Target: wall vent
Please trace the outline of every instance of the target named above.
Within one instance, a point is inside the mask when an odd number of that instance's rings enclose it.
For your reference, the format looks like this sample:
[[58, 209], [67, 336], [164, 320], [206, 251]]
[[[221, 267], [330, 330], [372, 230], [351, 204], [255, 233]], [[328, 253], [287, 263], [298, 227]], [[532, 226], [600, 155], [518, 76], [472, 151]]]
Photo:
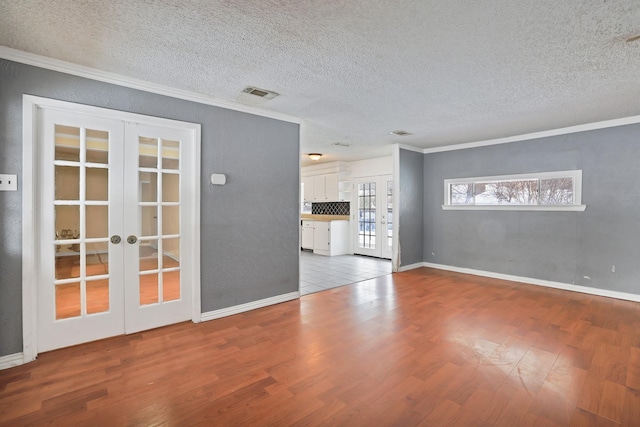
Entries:
[[279, 96], [279, 94], [275, 92], [250, 86], [248, 86], [244, 88], [242, 92], [264, 98], [265, 99], [272, 99], [278, 96]]

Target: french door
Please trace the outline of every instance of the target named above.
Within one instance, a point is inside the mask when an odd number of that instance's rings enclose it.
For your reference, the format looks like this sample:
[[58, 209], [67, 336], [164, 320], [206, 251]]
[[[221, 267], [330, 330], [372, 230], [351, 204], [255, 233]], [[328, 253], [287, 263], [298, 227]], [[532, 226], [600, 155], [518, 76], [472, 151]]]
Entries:
[[392, 255], [392, 243], [393, 229], [392, 225], [393, 191], [393, 183], [391, 175], [358, 179], [354, 181], [356, 214], [356, 223], [354, 247], [354, 253], [358, 254], [390, 259]]
[[193, 277], [188, 257], [194, 256], [191, 243], [195, 236], [187, 221], [192, 204], [191, 181], [186, 171], [193, 156], [193, 133], [183, 128], [146, 124], [62, 110], [42, 109], [37, 116], [37, 169], [35, 176], [38, 238], [36, 284], [37, 318], [37, 351], [41, 352], [116, 335], [130, 333], [191, 319]]

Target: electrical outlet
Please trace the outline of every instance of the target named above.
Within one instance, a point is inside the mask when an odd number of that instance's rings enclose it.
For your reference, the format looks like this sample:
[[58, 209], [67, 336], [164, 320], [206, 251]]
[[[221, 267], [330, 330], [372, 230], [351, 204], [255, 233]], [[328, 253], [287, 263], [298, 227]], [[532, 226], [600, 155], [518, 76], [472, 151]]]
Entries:
[[0, 174], [0, 191], [17, 191], [17, 175], [5, 174]]

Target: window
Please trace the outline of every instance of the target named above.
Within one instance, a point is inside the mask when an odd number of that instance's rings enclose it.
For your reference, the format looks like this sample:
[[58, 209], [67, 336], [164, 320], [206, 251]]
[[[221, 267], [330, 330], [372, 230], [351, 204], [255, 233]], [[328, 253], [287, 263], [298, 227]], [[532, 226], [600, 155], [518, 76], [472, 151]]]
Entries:
[[586, 206], [581, 204], [582, 170], [565, 171], [487, 177], [444, 179], [444, 203], [442, 208], [446, 210], [545, 210], [584, 211]]

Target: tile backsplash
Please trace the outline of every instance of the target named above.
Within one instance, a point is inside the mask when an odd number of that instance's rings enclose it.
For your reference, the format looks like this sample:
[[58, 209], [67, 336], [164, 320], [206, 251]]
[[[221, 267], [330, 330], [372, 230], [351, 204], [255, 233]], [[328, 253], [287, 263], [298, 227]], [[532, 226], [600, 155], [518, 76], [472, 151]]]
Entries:
[[311, 214], [330, 215], [350, 215], [350, 202], [321, 202], [319, 203], [312, 203]]

